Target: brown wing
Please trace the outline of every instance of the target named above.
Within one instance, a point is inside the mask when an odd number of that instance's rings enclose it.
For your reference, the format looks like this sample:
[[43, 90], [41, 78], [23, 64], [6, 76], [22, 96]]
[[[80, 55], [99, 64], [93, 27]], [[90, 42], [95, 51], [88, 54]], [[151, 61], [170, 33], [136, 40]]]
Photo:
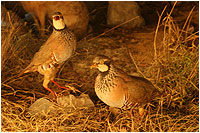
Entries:
[[46, 62], [51, 62], [51, 60], [50, 55], [51, 57], [50, 47], [53, 42], [55, 39], [55, 38], [52, 34], [45, 43], [40, 47], [39, 51], [35, 53], [34, 57], [32, 58], [31, 63], [17, 76], [21, 76], [24, 73], [30, 72], [37, 71], [37, 67], [42, 64]]
[[155, 93], [160, 93], [153, 85], [151, 82], [146, 79], [142, 77], [131, 76], [120, 70], [118, 70], [119, 74], [119, 75], [124, 81], [124, 86], [123, 90], [124, 89], [127, 91], [130, 102], [141, 103], [146, 103], [150, 102], [152, 98], [153, 98]]
[[48, 39], [40, 48], [38, 52], [36, 52], [30, 64], [31, 65], [36, 65], [34, 66], [40, 65], [44, 63], [49, 61], [50, 59], [51, 61], [52, 44], [56, 44], [55, 39], [56, 41], [55, 36], [51, 35]]
[[150, 102], [152, 98], [153, 95], [152, 95], [155, 90], [154, 86], [147, 80], [146, 80], [143, 78], [137, 77], [133, 77], [135, 78], [131, 77], [133, 78], [132, 81], [127, 82], [128, 92], [130, 96], [130, 101], [136, 102], [137, 103], [141, 103], [141, 104]]
[[23, 72], [25, 73], [31, 71], [36, 71], [37, 67], [44, 64], [51, 63], [52, 63], [52, 56], [55, 56], [56, 60], [58, 64], [61, 64], [69, 58], [72, 54], [75, 49], [76, 43], [76, 41], [71, 41], [73, 42], [68, 41], [67, 38], [64, 41], [65, 38], [60, 38], [53, 33], [52, 34], [48, 39], [40, 48], [38, 52], [36, 53], [35, 54], [30, 64], [25, 68]]

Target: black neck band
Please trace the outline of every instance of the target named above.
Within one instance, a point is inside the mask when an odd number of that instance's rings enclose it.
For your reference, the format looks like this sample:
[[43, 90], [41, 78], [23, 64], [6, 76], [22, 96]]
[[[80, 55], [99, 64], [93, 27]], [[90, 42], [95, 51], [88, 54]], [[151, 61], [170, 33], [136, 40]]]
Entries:
[[66, 24], [65, 27], [62, 29], [56, 29], [53, 25], [54, 30], [59, 31], [66, 30], [67, 28]]

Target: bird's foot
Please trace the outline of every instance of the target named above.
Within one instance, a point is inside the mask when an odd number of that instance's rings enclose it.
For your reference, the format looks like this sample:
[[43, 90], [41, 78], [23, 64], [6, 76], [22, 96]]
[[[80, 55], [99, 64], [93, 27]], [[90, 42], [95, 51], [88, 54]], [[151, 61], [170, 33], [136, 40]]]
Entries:
[[128, 115], [132, 120], [134, 118], [137, 122], [141, 121], [146, 113], [144, 109], [145, 108], [139, 108], [138, 113], [133, 114], [135, 113], [134, 112], [132, 108], [131, 108], [129, 112], [129, 115]]
[[50, 81], [53, 82], [57, 87], [62, 89], [71, 90], [69, 87], [60, 86], [58, 83], [53, 80]]

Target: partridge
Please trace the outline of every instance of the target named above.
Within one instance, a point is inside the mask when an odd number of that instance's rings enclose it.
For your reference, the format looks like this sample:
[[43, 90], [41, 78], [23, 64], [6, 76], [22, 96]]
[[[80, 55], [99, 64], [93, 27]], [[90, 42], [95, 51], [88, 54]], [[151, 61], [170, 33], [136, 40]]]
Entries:
[[138, 77], [129, 75], [122, 70], [114, 66], [113, 61], [109, 58], [106, 56], [101, 55], [94, 58], [93, 63], [90, 68], [97, 68], [100, 72], [96, 78], [95, 83], [95, 91], [100, 100], [101, 100], [108, 105], [112, 107], [115, 107], [125, 109], [130, 109], [134, 107], [139, 107], [139, 114], [142, 114], [143, 109], [142, 108], [143, 105], [150, 102], [154, 96], [161, 93], [153, 86], [151, 82], [146, 79], [142, 77]]
[[40, 74], [44, 75], [43, 87], [49, 91], [56, 97], [56, 96], [55, 92], [48, 88], [48, 83], [51, 81], [57, 85], [59, 87], [60, 87], [54, 80], [55, 77], [58, 70], [64, 63], [67, 60], [71, 57], [74, 52], [76, 48], [76, 38], [74, 34], [69, 30], [64, 22], [64, 18], [60, 12], [56, 12], [52, 17], [53, 23], [53, 31], [49, 38], [47, 40], [40, 48], [38, 52], [36, 52], [31, 62], [19, 75], [19, 76], [25, 73], [38, 71]]

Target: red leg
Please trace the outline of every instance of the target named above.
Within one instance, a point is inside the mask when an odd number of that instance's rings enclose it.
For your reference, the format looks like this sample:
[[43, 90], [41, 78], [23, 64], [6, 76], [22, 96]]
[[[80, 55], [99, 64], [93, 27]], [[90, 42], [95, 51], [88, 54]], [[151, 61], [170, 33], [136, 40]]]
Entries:
[[67, 87], [63, 87], [58, 84], [58, 83], [53, 80], [50, 81], [53, 82], [56, 86], [57, 84], [58, 88], [67, 89], [67, 90], [71, 90], [71, 89]]
[[55, 92], [48, 88], [43, 87], [45, 88], [45, 89], [52, 93], [55, 99], [57, 98], [57, 97], [55, 93]]

